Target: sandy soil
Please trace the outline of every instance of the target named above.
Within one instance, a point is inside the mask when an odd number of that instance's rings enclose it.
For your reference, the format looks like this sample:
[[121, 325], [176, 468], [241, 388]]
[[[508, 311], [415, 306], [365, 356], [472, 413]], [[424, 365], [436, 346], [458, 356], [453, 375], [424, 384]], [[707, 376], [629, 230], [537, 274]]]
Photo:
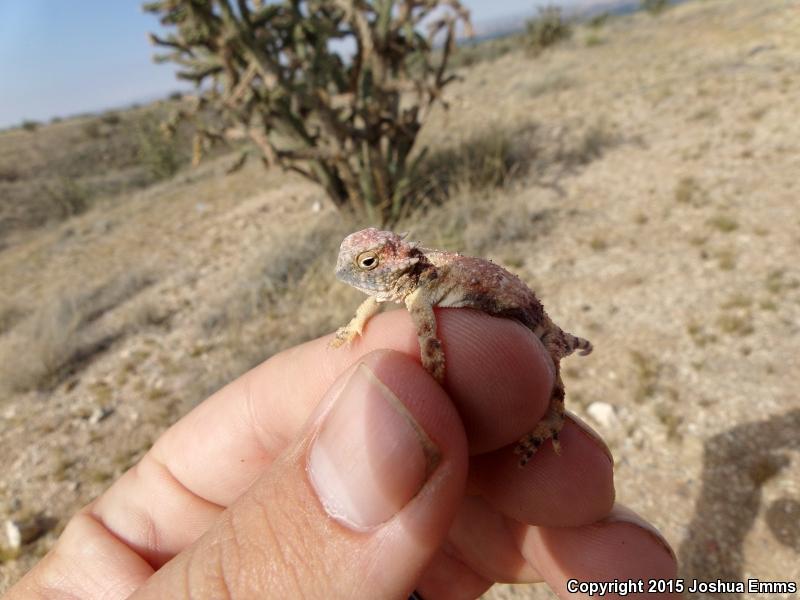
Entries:
[[[426, 141], [439, 147], [484, 139], [492, 132], [508, 131], [522, 166], [504, 186], [477, 190], [464, 185], [449, 202], [416, 215], [405, 225], [429, 244], [487, 256], [510, 267], [534, 287], [557, 322], [595, 343], [593, 356], [565, 363], [568, 404], [606, 437], [615, 455], [617, 498], [656, 523], [678, 552], [683, 578], [800, 581], [800, 366], [795, 357], [800, 324], [799, 212], [800, 134], [800, 3], [786, 0], [689, 2], [656, 18], [644, 15], [611, 21], [599, 30], [579, 29], [569, 42], [533, 60], [519, 51], [468, 67], [463, 81], [449, 88], [450, 111], [438, 113], [425, 130]], [[328, 208], [321, 191], [302, 181], [252, 165], [226, 178], [221, 159], [169, 181], [103, 205], [57, 226], [31, 231], [0, 252], [0, 360], [5, 393], [0, 408], [0, 508], [7, 517], [42, 513], [53, 519], [49, 532], [0, 565], [0, 591], [8, 587], [50, 547], [71, 514], [137, 460], [164, 428], [226, 380], [280, 349], [329, 331], [347, 318], [360, 297], [334, 281], [332, 268], [339, 239], [354, 226]], [[496, 586], [486, 598], [545, 598], [550, 594], [540, 586]]]

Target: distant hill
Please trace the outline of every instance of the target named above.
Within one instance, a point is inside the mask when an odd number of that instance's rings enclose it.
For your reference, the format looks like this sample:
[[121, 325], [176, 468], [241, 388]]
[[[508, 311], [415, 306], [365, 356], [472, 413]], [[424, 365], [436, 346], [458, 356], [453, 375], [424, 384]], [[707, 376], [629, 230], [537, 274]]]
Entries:
[[[584, 0], [562, 8], [564, 16], [580, 21], [584, 21], [605, 13], [616, 16], [621, 16], [641, 11], [641, 0]], [[533, 11], [524, 12], [484, 21], [475, 24], [476, 35], [465, 43], [475, 43], [520, 32], [524, 29], [526, 21], [535, 15]], [[671, 0], [671, 4], [680, 4], [689, 0]], [[552, 3], [558, 6], [558, 1]]]

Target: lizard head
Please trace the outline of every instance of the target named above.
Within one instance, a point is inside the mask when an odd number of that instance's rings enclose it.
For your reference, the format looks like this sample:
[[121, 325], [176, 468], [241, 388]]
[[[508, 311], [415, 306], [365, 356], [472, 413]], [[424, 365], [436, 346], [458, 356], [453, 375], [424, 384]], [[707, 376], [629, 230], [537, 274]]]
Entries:
[[366, 293], [374, 296], [379, 301], [400, 301], [405, 295], [405, 288], [409, 282], [409, 273], [419, 261], [422, 254], [415, 244], [404, 240], [404, 236], [388, 231], [383, 231], [373, 228], [368, 228], [348, 235], [341, 244], [337, 262], [336, 273], [338, 279]]

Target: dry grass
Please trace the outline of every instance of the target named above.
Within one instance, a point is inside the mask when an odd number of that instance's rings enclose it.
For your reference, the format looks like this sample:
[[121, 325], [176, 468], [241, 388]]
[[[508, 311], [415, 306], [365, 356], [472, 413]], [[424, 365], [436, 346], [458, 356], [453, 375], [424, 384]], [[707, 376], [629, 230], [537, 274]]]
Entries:
[[547, 73], [542, 79], [538, 80], [526, 87], [526, 92], [532, 97], [540, 97], [566, 91], [576, 86], [577, 81], [565, 73], [557, 72], [555, 73]]
[[717, 325], [721, 332], [727, 335], [739, 336], [741, 337], [753, 334], [755, 330], [753, 323], [753, 316], [749, 313], [742, 315], [726, 313], [717, 318]]
[[695, 321], [691, 321], [687, 326], [687, 331], [695, 345], [701, 348], [705, 348], [707, 345], [712, 344], [718, 341], [718, 336], [714, 333], [708, 332], [703, 324], [701, 324]]
[[188, 352], [196, 357], [215, 355], [215, 371], [197, 378], [192, 384], [190, 394], [200, 398], [271, 355], [287, 347], [327, 333], [345, 322], [358, 305], [359, 294], [336, 281], [331, 270], [331, 257], [335, 257], [341, 238], [354, 228], [352, 223], [331, 214], [298, 231], [296, 224], [289, 224], [279, 232], [275, 232], [260, 252], [251, 257], [226, 284], [226, 292], [211, 298], [197, 318], [202, 330], [194, 334], [208, 343], [194, 345]]
[[605, 38], [595, 33], [591, 33], [585, 38], [584, 42], [587, 48], [603, 45], [602, 44], [606, 43]]
[[786, 271], [782, 269], [772, 269], [767, 275], [765, 279], [765, 287], [768, 292], [775, 295], [781, 296], [787, 292], [793, 290], [800, 288], [800, 280], [792, 278], [786, 274]]
[[2, 372], [0, 379], [6, 387], [18, 392], [33, 389], [50, 389], [82, 369], [95, 357], [109, 348], [132, 329], [151, 322], [145, 318], [141, 320], [127, 320], [122, 324], [110, 324], [101, 319], [104, 315], [128, 301], [155, 281], [151, 273], [127, 272], [113, 277], [90, 290], [66, 290], [56, 295], [14, 328], [14, 338], [2, 347], [3, 355], [0, 365]]
[[634, 393], [634, 402], [641, 404], [656, 394], [660, 369], [659, 365], [654, 358], [639, 351], [632, 351], [630, 355], [634, 368], [636, 376], [636, 387]]
[[702, 206], [706, 204], [708, 200], [707, 195], [695, 178], [690, 176], [685, 176], [680, 179], [675, 187], [674, 196], [676, 202], [683, 204], [690, 204], [694, 206]]
[[753, 303], [752, 297], [740, 292], [729, 297], [720, 307], [724, 309], [742, 309], [751, 307]]
[[478, 191], [484, 191], [494, 188], [500, 188], [508, 184], [514, 179], [525, 175], [536, 155], [536, 125], [522, 125], [513, 131], [504, 127], [495, 127], [475, 133], [454, 145], [433, 150], [426, 161], [419, 179], [421, 188], [416, 193], [428, 199], [435, 198], [442, 200], [458, 189], [467, 188]]
[[623, 142], [623, 138], [607, 120], [600, 119], [565, 136], [560, 142], [560, 147], [556, 152], [555, 157], [556, 161], [568, 167], [586, 166], [591, 162], [602, 157], [605, 151], [618, 145]]
[[479, 198], [527, 181], [544, 181], [583, 168], [603, 156], [604, 152], [622, 143], [622, 138], [606, 120], [599, 120], [589, 124], [579, 122], [556, 126], [541, 126], [532, 122], [516, 123], [514, 128], [500, 124], [470, 132], [452, 145], [433, 147], [410, 194], [411, 199], [405, 213], [406, 220], [419, 220], [419, 208], [426, 209], [457, 197]]
[[718, 268], [723, 271], [731, 271], [736, 267], [737, 261], [737, 254], [734, 248], [727, 247], [718, 249], [715, 253], [715, 257], [717, 262]]
[[738, 229], [739, 225], [735, 219], [725, 214], [718, 214], [708, 220], [708, 224], [718, 231], [724, 233], [730, 233]]
[[231, 289], [216, 300], [202, 319], [203, 328], [208, 334], [233, 329], [241, 329], [246, 323], [286, 312], [291, 312], [293, 301], [290, 292], [299, 292], [298, 287], [305, 277], [330, 261], [329, 256], [334, 255], [346, 229], [336, 219], [324, 220], [304, 235], [299, 235], [293, 230], [285, 231], [282, 235], [273, 237], [260, 253], [249, 261]]
[[597, 252], [603, 251], [607, 249], [609, 245], [608, 241], [604, 238], [599, 236], [595, 236], [590, 240], [589, 244], [591, 249]]
[[0, 307], [0, 336], [11, 330], [14, 327], [22, 320], [26, 313], [22, 309], [15, 305], [5, 305]]

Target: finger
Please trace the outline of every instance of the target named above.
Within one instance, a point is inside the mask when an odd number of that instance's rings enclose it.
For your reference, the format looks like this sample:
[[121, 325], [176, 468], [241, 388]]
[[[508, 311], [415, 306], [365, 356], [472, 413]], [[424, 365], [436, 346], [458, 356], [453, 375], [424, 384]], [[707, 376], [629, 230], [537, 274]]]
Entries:
[[518, 544], [518, 524], [510, 520], [487, 502], [481, 496], [468, 496], [464, 498], [448, 535], [449, 555], [457, 558], [462, 566], [487, 581], [521, 583], [542, 581], [542, 577], [521, 553]]
[[[349, 350], [329, 351], [326, 339], [317, 340], [279, 354], [221, 390], [172, 427], [158, 442], [133, 473], [124, 475], [98, 502], [95, 514], [122, 537], [143, 550], [152, 543], [141, 535], [142, 530], [158, 536], [160, 549], [152, 558], [156, 564], [194, 539], [220, 511], [248, 488], [290, 440], [328, 385], [362, 353], [385, 344], [418, 357], [418, 348], [412, 324], [404, 310], [382, 315], [379, 324], [369, 326], [362, 344]], [[474, 423], [484, 419], [484, 435], [475, 424], [472, 433], [485, 441], [491, 437], [508, 444], [541, 417], [549, 392], [548, 366], [536, 337], [516, 323], [464, 310], [443, 311], [440, 318], [442, 334], [448, 346], [449, 383], [466, 418]], [[131, 515], [137, 515], [136, 531], [130, 531]]]
[[400, 354], [386, 351], [373, 353], [345, 374], [324, 398], [298, 442], [289, 447], [247, 493], [235, 502], [200, 540], [157, 572], [133, 597], [138, 598], [191, 597], [269, 597], [398, 598], [409, 595], [443, 542], [464, 490], [468, 458], [466, 441], [457, 412], [444, 392], [418, 364]]
[[[95, 504], [92, 514], [157, 567], [192, 542], [216, 519], [217, 515], [250, 487], [299, 429], [298, 420], [306, 418], [335, 377], [369, 348], [392, 343], [418, 360], [418, 345], [406, 311], [396, 311], [383, 316], [375, 328], [371, 323], [362, 346], [339, 352], [328, 349], [325, 337], [279, 354], [225, 387], [167, 431], [138, 465], [117, 481]], [[505, 444], [515, 440], [539, 419], [549, 400], [549, 361], [534, 335], [516, 323], [466, 310], [449, 310], [440, 315], [442, 335], [448, 345], [448, 385], [458, 404], [461, 416], [472, 414], [471, 420], [485, 419], [484, 433], [473, 431], [473, 435]]]
[[419, 365], [397, 353], [378, 352], [364, 358], [364, 365], [381, 384], [347, 386], [362, 367], [354, 367], [329, 389], [300, 442], [289, 448], [234, 506], [225, 512], [194, 546], [151, 577], [153, 568], [133, 549], [85, 510], [72, 520], [52, 552], [20, 581], [9, 597], [28, 598], [56, 596], [112, 599], [128, 597], [137, 587], [142, 597], [398, 597], [408, 594], [441, 544], [464, 491], [467, 463], [466, 441], [457, 413], [444, 392]]
[[556, 454], [551, 444], [545, 444], [524, 468], [519, 467], [509, 448], [504, 448], [488, 454], [473, 457], [470, 466], [470, 488], [476, 490], [499, 512], [523, 523], [555, 527], [580, 525], [595, 522], [608, 514], [614, 504], [613, 460], [609, 451], [597, 434], [575, 416], [568, 413], [564, 427], [559, 435], [562, 445], [561, 454]]
[[[603, 598], [646, 598], [650, 600], [665, 598], [681, 598], [680, 593], [648, 593], [647, 581], [651, 579], [673, 580], [677, 574], [677, 561], [669, 545], [655, 528], [629, 509], [617, 504], [610, 515], [594, 524], [571, 528], [528, 527], [520, 525], [517, 532], [522, 553], [541, 574], [552, 590], [560, 597], [589, 598], [589, 594], [576, 591], [577, 582], [643, 581], [643, 589], [613, 590]], [[593, 597], [600, 595], [596, 590]]]
[[449, 544], [445, 544], [436, 555], [417, 583], [416, 588], [418, 597], [439, 600], [472, 600], [479, 597], [492, 586], [494, 582], [479, 575], [462, 561], [455, 550]]
[[[442, 572], [466, 583], [455, 588], [458, 592], [478, 581], [517, 583], [547, 582], [560, 597], [580, 598], [588, 596], [575, 593], [567, 584], [571, 578], [574, 582], [626, 581], [675, 579], [677, 568], [674, 553], [661, 535], [653, 526], [625, 507], [618, 505], [599, 522], [579, 527], [559, 528], [533, 527], [516, 522], [499, 513], [480, 497], [468, 497], [463, 501], [449, 533], [443, 560], [439, 555], [428, 571], [437, 575], [430, 590], [436, 590]], [[425, 576], [418, 587], [422, 592], [428, 580]], [[470, 597], [466, 594], [456, 594], [444, 598]], [[648, 594], [648, 598], [671, 597]], [[622, 594], [632, 590], [617, 590]], [[594, 598], [601, 594], [595, 589]], [[609, 597], [619, 597], [612, 592]]]
[[[295, 435], [322, 394], [343, 371], [366, 353], [379, 348], [394, 349], [419, 359], [419, 349], [414, 327], [406, 311], [393, 311], [374, 318], [368, 325], [363, 338], [348, 348], [328, 349], [330, 335], [278, 354], [219, 391], [175, 425], [156, 444], [154, 455], [188, 490], [212, 503], [225, 506], [241, 494]], [[439, 329], [447, 355], [446, 386], [458, 409], [467, 432], [471, 453], [482, 452], [507, 445], [532, 429], [547, 409], [552, 384], [551, 363], [540, 342], [531, 332], [515, 322], [464, 309], [438, 311]]]
[[531, 566], [520, 552], [516, 538], [509, 526], [509, 520], [479, 496], [466, 496], [462, 500], [448, 535], [448, 539], [427, 569], [416, 587], [422, 597], [443, 600], [473, 599], [478, 597], [495, 582], [511, 582], [518, 583], [542, 581], [542, 577]]
[[[532, 430], [547, 410], [554, 377], [552, 360], [535, 334], [516, 321], [488, 316], [484, 313], [466, 309], [447, 309], [436, 312], [446, 357], [446, 388], [456, 404], [467, 434], [471, 454], [485, 453], [508, 445]], [[419, 347], [414, 346], [414, 355], [418, 355]]]
[[129, 597], [153, 572], [153, 568], [144, 560], [113, 535], [84, 510], [73, 517], [64, 530], [54, 548], [40, 561], [4, 596], [4, 600], [49, 600], [55, 598], [68, 598], [116, 600]]

